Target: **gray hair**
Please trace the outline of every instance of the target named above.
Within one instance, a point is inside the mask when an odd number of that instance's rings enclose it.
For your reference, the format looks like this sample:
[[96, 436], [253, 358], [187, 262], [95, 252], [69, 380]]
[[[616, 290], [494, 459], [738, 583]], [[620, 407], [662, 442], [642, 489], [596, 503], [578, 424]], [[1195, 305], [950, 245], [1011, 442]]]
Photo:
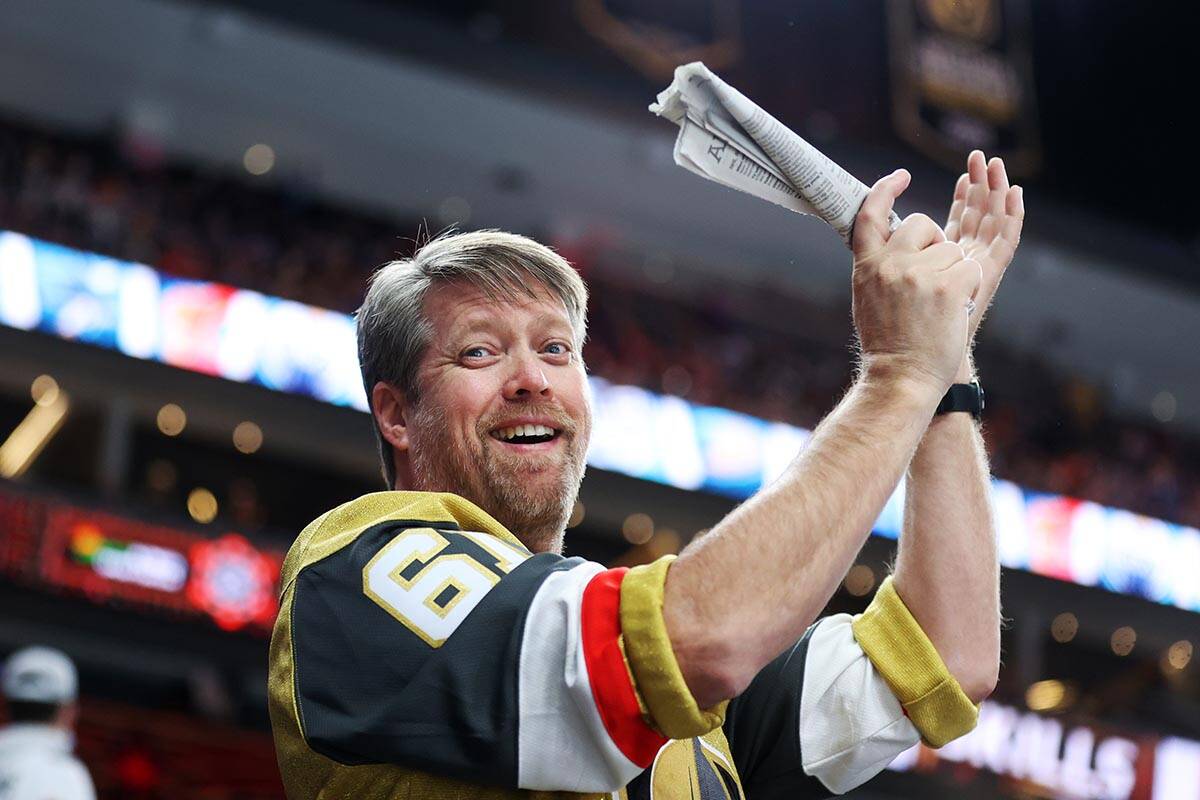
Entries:
[[548, 247], [526, 237], [497, 230], [482, 230], [464, 233], [446, 232], [428, 241], [409, 258], [392, 261], [378, 269], [371, 278], [365, 299], [357, 314], [357, 338], [359, 362], [379, 448], [384, 478], [390, 490], [396, 484], [392, 450], [374, 419], [372, 389], [380, 380], [396, 386], [412, 404], [418, 401], [417, 368], [432, 335], [432, 325], [423, 312], [426, 293], [434, 286], [455, 283], [470, 285], [492, 299], [512, 301], [525, 297], [536, 298], [540, 287], [563, 302], [575, 336], [576, 351], [581, 350], [586, 334], [587, 288], [571, 264]]

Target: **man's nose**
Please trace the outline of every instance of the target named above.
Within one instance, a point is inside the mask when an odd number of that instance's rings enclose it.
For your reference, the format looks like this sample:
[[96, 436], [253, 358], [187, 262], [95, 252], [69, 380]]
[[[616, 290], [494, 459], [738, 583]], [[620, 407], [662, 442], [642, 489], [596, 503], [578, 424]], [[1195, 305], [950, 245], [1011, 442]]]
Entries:
[[514, 356], [511, 372], [506, 381], [503, 390], [505, 400], [520, 400], [550, 397], [551, 388], [542, 364], [534, 352]]

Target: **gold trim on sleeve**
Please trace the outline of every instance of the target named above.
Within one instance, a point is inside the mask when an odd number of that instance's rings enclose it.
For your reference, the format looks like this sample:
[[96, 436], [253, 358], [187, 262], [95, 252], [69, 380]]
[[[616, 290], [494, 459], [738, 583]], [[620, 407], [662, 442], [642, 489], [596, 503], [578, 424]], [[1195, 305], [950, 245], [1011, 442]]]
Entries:
[[700, 709], [685, 682], [671, 647], [662, 611], [666, 575], [675, 556], [665, 556], [650, 564], [634, 567], [625, 577], [621, 585], [620, 616], [625, 655], [633, 677], [640, 702], [649, 712], [649, 722], [664, 735], [672, 739], [684, 739], [702, 735], [722, 725], [727, 701], [707, 710]]
[[920, 626], [896, 591], [890, 575], [882, 584], [865, 612], [854, 619], [852, 627], [855, 638], [899, 701], [927, 745], [936, 749], [974, 729], [978, 719], [979, 709], [965, 694]]

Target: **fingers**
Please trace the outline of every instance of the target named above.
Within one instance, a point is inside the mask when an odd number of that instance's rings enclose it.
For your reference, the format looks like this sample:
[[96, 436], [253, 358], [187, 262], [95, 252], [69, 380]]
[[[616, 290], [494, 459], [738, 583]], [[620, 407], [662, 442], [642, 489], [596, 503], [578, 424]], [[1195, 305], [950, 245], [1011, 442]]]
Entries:
[[988, 246], [988, 256], [999, 264], [1007, 264], [1013, 256], [1016, 248], [1019, 243], [1025, 214], [1023, 199], [1023, 188], [1019, 186], [1013, 186], [1006, 191], [1005, 198], [1004, 216], [998, 234]]
[[968, 171], [970, 183], [976, 185], [987, 185], [987, 166], [986, 159], [982, 151], [978, 150], [973, 150], [968, 157]]
[[968, 173], [963, 173], [956, 183], [952, 203], [948, 217], [945, 232], [948, 239], [955, 241], [959, 238], [959, 228], [962, 214], [966, 204], [967, 192], [970, 185], [970, 181]]
[[966, 200], [967, 196], [967, 191], [970, 185], [970, 177], [968, 173], [963, 173], [956, 183], [953, 200], [957, 202], [962, 202]]
[[853, 234], [852, 248], [857, 258], [861, 259], [883, 247], [891, 236], [889, 218], [897, 198], [906, 190], [912, 178], [907, 170], [900, 169], [878, 180], [871, 188], [856, 216]]
[[983, 283], [983, 271], [981, 263], [974, 259], [969, 258], [960, 260], [941, 273], [945, 278], [947, 289], [952, 297], [959, 298], [964, 305], [968, 299], [974, 301]]
[[930, 245], [946, 241], [946, 236], [942, 229], [925, 214], [910, 214], [893, 233], [891, 242], [893, 247], [914, 252], [924, 249]]
[[981, 151], [975, 150], [968, 156], [968, 182], [967, 193], [955, 238], [971, 237], [989, 243], [998, 235], [1003, 235], [1003, 227], [1010, 186], [1005, 164], [1001, 158], [995, 156], [988, 161]]
[[1008, 191], [1006, 195], [1006, 201], [1005, 212], [1007, 216], [1018, 222], [1023, 222], [1025, 212], [1023, 200], [1023, 188], [1019, 186], [1013, 186]]
[[958, 232], [958, 239], [977, 236], [982, 220], [988, 208], [989, 182], [986, 159], [982, 151], [975, 150], [968, 156], [968, 185]]
[[987, 179], [989, 187], [992, 191], [1008, 192], [1009, 182], [1003, 160], [998, 157], [994, 157], [987, 163]]
[[988, 162], [987, 171], [987, 176], [989, 191], [988, 197], [989, 201], [988, 211], [1000, 217], [1005, 213], [1006, 196], [1010, 187], [1008, 178], [1003, 160], [998, 157], [994, 157]]
[[920, 255], [920, 266], [926, 268], [930, 271], [941, 271], [951, 267], [966, 258], [963, 248], [957, 242], [944, 241], [932, 245], [923, 250]]

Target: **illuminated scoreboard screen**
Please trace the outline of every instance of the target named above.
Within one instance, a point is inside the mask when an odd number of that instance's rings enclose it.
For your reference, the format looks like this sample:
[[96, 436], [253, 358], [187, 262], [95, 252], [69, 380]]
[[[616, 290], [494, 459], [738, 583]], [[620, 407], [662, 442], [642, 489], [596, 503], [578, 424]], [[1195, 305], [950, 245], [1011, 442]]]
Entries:
[[260, 549], [235, 532], [209, 538], [195, 532], [168, 527], [58, 501], [31, 496], [0, 486], [0, 572], [22, 583], [74, 594], [102, 604], [115, 604], [182, 617], [206, 618], [225, 630], [269, 631], [278, 608], [277, 592], [282, 553]]

